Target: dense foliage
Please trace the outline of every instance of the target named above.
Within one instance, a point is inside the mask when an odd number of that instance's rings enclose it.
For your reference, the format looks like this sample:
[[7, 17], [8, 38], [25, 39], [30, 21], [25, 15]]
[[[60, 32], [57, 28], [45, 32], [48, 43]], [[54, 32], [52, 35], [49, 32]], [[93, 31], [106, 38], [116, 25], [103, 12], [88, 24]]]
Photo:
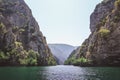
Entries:
[[89, 60], [83, 57], [76, 59], [73, 57], [72, 57], [65, 61], [65, 64], [73, 64], [74, 65], [85, 64], [91, 61], [89, 61]]
[[8, 63], [12, 65], [15, 65], [13, 64], [18, 65], [37, 65], [37, 59], [39, 55], [38, 53], [32, 50], [27, 50], [29, 51], [24, 50], [21, 42], [15, 42], [14, 46], [15, 44], [15, 48], [10, 50], [11, 51], [4, 52], [6, 51], [2, 52], [4, 51], [0, 51], [0, 59], [1, 63], [5, 62], [3, 63]]

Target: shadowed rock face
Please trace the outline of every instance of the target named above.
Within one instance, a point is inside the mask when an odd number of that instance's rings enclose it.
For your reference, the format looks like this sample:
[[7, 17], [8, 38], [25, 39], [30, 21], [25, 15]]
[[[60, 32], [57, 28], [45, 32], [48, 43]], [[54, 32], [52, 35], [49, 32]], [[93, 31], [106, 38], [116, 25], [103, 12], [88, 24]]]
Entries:
[[[29, 51], [27, 50], [32, 50], [39, 53], [38, 64], [39, 65], [44, 65], [53, 64], [50, 61], [51, 58], [51, 61], [55, 62], [50, 50], [47, 45], [46, 40], [39, 28], [38, 24], [32, 15], [31, 11], [27, 5], [25, 4], [24, 0], [0, 0], [0, 27], [1, 25], [0, 30], [0, 51], [3, 51], [5, 54], [15, 48], [15, 47], [14, 43], [17, 42], [21, 43], [22, 48], [23, 46], [22, 50], [24, 50]], [[7, 63], [10, 63], [8, 62], [4, 61]], [[19, 54], [18, 52], [17, 54]], [[19, 64], [18, 62], [17, 64]], [[2, 62], [1, 63], [2, 65]], [[14, 62], [13, 63], [14, 65]]]
[[75, 63], [75, 64], [71, 62], [69, 63], [71, 64], [83, 66], [120, 66], [120, 11], [119, 13], [120, 7], [120, 1], [118, 0], [104, 0], [104, 1], [97, 5], [95, 9], [90, 18], [90, 25], [91, 33], [88, 39], [85, 40], [79, 49], [78, 49], [71, 54], [73, 54], [69, 59], [73, 57], [75, 60], [80, 58], [83, 57], [89, 61], [87, 62], [82, 64], [81, 62]]

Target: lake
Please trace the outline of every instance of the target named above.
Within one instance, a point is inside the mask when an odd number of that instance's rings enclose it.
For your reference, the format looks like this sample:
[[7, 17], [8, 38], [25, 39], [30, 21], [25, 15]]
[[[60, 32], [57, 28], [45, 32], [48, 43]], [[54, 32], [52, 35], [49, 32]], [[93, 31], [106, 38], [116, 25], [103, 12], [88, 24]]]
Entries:
[[0, 80], [120, 80], [120, 68], [118, 67], [83, 67], [69, 66], [59, 65], [57, 66], [41, 67], [0, 67]]

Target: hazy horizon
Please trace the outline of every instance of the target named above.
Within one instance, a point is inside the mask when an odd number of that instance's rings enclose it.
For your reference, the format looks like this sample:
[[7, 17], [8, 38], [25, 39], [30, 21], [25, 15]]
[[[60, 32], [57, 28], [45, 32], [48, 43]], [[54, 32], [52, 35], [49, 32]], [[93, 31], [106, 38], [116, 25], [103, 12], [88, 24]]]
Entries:
[[40, 27], [40, 32], [41, 30], [43, 34], [46, 38], [48, 44], [56, 43], [58, 44], [62, 43], [63, 44], [67, 44], [75, 46], [80, 46], [87, 37], [88, 39], [88, 37], [90, 33], [89, 25], [90, 23], [90, 16], [92, 12], [93, 12], [96, 5], [102, 1], [103, 0], [94, 0], [96, 1], [91, 0], [87, 1], [87, 0], [82, 1], [78, 0], [39, 0], [35, 1], [25, 0], [25, 1], [31, 9], [33, 14], [33, 15], [37, 21]]

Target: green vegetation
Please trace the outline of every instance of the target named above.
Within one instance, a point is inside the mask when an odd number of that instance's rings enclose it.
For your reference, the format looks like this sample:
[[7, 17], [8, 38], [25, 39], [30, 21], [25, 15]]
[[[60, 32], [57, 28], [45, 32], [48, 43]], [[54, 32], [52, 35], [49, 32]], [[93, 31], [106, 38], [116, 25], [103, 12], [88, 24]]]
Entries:
[[110, 30], [107, 29], [102, 27], [98, 32], [101, 36], [101, 37], [105, 38], [106, 37], [110, 34]]
[[12, 29], [13, 33], [19, 34], [20, 33], [24, 32], [26, 30], [23, 28], [19, 28], [18, 26], [14, 26]]
[[104, 19], [102, 19], [101, 23], [100, 21], [101, 26], [104, 26], [107, 20], [105, 17]]
[[114, 20], [112, 21], [116, 22], [120, 21], [120, 15], [116, 14], [116, 16], [114, 16]]
[[0, 25], [0, 33], [4, 34], [4, 33], [8, 32], [7, 31], [4, 24], [1, 22]]
[[15, 45], [18, 49], [18, 47], [22, 47], [22, 43], [17, 41], [15, 41]]
[[12, 29], [14, 31], [16, 31], [20, 28], [18, 26], [14, 26]]
[[4, 28], [6, 26], [2, 23], [0, 23], [0, 28]]
[[89, 60], [83, 57], [76, 59], [73, 57], [71, 58], [70, 58], [64, 62], [66, 63], [64, 64], [82, 64], [90, 62], [89, 61]]
[[69, 58], [65, 61], [64, 65], [65, 64], [73, 64], [76, 59], [73, 57]]
[[112, 13], [115, 13], [113, 21], [115, 22], [119, 22], [120, 20], [120, 0], [116, 0], [114, 4], [115, 6], [114, 12]]
[[27, 51], [23, 49], [22, 43], [20, 42], [15, 41], [17, 42], [15, 42], [16, 48], [12, 50], [12, 53], [15, 54], [16, 58], [17, 57], [19, 63], [23, 65], [37, 65], [37, 59], [39, 55], [38, 53], [32, 50]]
[[56, 65], [56, 63], [53, 57], [51, 56], [50, 56], [47, 61], [48, 61], [48, 65]]
[[20, 29], [19, 30], [20, 33], [25, 31], [26, 30], [22, 28]]
[[117, 23], [111, 22], [110, 25], [112, 27], [116, 27], [117, 25]]
[[114, 6], [118, 9], [120, 9], [120, 0], [116, 0], [114, 5], [116, 5]]
[[5, 52], [0, 51], [0, 60], [4, 60], [8, 59], [8, 56], [3, 53]]
[[10, 61], [8, 63], [12, 64], [25, 65], [33, 65], [31, 66], [36, 65], [37, 65], [37, 61], [39, 54], [36, 52], [32, 50], [27, 50], [29, 51], [24, 50], [21, 42], [16, 41], [14, 44], [15, 47], [13, 47], [15, 48], [7, 52], [4, 52], [0, 51], [0, 59], [1, 61], [0, 62], [5, 61]]
[[[37, 58], [39, 54], [36, 52], [32, 50], [30, 50], [28, 52], [24, 50], [23, 51], [21, 51], [18, 53], [18, 50], [17, 49], [13, 49], [10, 53], [11, 56], [13, 56], [14, 55], [14, 57], [12, 59], [15, 59], [18, 63], [22, 65], [37, 65]], [[13, 60], [14, 61], [14, 60]], [[14, 62], [13, 63], [14, 63]]]
[[27, 64], [30, 65], [37, 65], [37, 59], [39, 55], [38, 53], [32, 50], [29, 50], [28, 53], [27, 60]]
[[83, 57], [80, 58], [74, 61], [74, 64], [79, 63], [87, 63], [88, 61], [89, 60]]
[[[2, 62], [8, 63], [12, 65], [20, 65], [29, 66], [33, 66], [38, 65], [38, 61], [39, 59], [37, 58], [40, 58], [40, 54], [39, 53], [34, 51], [35, 50], [27, 50], [29, 51], [24, 50], [24, 49], [21, 42], [15, 41], [14, 44], [14, 48], [9, 51], [5, 52], [0, 51], [0, 63], [4, 63]], [[45, 65], [56, 65], [56, 63], [53, 57], [52, 56], [52, 55], [49, 56], [45, 58], [47, 59], [44, 61], [48, 64]], [[41, 61], [44, 59], [46, 59], [44, 58], [43, 57]], [[44, 62], [43, 63], [44, 65]]]
[[107, 20], [106, 18], [102, 19], [101, 19], [100, 23], [99, 23], [95, 26], [98, 28], [105, 25], [105, 24]]

